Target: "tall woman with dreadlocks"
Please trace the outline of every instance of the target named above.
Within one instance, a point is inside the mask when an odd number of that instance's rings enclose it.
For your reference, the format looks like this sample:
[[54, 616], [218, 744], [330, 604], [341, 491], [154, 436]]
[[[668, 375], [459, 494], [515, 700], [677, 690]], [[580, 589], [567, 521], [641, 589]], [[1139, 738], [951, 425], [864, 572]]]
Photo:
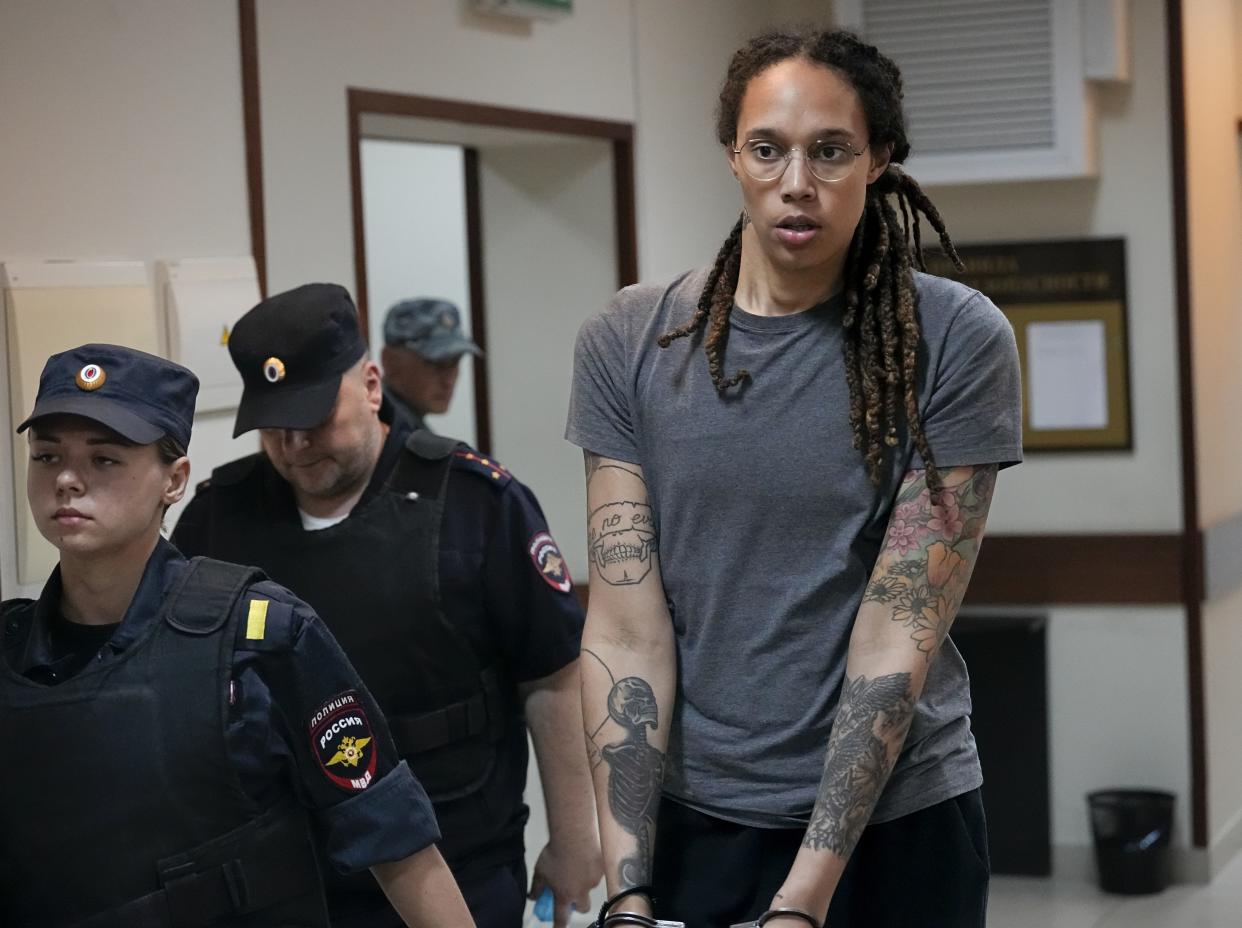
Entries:
[[1020, 393], [1013, 331], [988, 299], [962, 285], [921, 273], [920, 214], [931, 223], [948, 255], [957, 257], [937, 211], [900, 164], [908, 154], [898, 68], [874, 48], [846, 32], [797, 32], [763, 34], [734, 53], [720, 96], [716, 132], [741, 193], [742, 213], [711, 266], [667, 285], [629, 287], [580, 331], [567, 437], [586, 451], [591, 593], [582, 664], [587, 747], [594, 769], [613, 924], [645, 924], [615, 916], [626, 911], [715, 926], [757, 918], [770, 926], [982, 926], [988, 883], [987, 852], [965, 667], [948, 634], [975, 564], [998, 468], [1020, 461]]

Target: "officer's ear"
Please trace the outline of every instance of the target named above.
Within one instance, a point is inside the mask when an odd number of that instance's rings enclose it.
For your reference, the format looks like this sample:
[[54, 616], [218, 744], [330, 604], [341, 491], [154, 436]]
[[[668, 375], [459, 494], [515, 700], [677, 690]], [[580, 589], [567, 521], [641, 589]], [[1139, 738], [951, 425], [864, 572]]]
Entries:
[[167, 466], [162, 502], [166, 508], [180, 501], [183, 497], [188, 487], [191, 465], [188, 457], [182, 456]]
[[368, 406], [372, 412], [377, 414], [383, 402], [382, 379], [379, 367], [371, 358], [363, 358], [360, 374], [367, 400]]

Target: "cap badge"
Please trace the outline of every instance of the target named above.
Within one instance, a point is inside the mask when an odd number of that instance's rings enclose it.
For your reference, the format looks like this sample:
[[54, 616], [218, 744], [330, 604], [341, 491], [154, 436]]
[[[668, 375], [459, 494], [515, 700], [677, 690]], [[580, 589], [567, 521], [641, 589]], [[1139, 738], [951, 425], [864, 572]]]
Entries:
[[283, 380], [286, 375], [286, 369], [284, 363], [278, 358], [273, 356], [268, 358], [264, 363], [263, 372], [267, 381], [274, 384]]
[[106, 374], [103, 368], [96, 364], [87, 364], [77, 374], [75, 380], [76, 385], [83, 391], [94, 391], [103, 386], [106, 380]]
[[450, 330], [454, 328], [454, 319], [452, 314], [446, 310], [440, 315], [439, 322], [440, 328]]

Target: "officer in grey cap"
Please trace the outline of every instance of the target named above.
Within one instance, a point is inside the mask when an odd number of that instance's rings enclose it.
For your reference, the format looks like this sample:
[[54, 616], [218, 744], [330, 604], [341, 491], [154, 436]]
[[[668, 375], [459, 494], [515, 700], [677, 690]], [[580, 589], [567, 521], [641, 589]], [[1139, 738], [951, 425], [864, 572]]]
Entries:
[[425, 428], [424, 417], [429, 414], [443, 414], [449, 409], [459, 373], [461, 358], [467, 354], [482, 356], [482, 350], [462, 332], [460, 312], [455, 305], [443, 299], [417, 298], [400, 301], [389, 308], [384, 325], [384, 346], [381, 353], [385, 396], [418, 427]]

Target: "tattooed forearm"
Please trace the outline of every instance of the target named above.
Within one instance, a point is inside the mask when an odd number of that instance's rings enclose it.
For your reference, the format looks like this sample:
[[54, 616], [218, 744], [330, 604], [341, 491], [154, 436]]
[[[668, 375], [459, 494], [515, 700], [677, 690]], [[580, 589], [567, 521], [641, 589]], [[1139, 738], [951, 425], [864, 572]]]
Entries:
[[868, 680], [863, 674], [845, 681], [828, 747], [823, 773], [810, 823], [803, 841], [804, 846], [816, 850], [829, 850], [845, 858], [851, 853], [868, 822], [888, 778], [912, 720], [915, 700], [911, 688], [911, 674], [897, 673]]
[[[651, 685], [641, 677], [631, 676], [615, 679], [610, 668], [594, 651], [583, 649], [585, 654], [597, 660], [613, 681], [607, 697], [607, 714], [601, 721], [588, 723], [586, 738], [592, 771], [607, 764], [607, 806], [618, 825], [635, 839], [635, 850], [619, 861], [617, 877], [620, 887], [650, 883], [653, 840], [664, 770], [665, 754], [648, 742], [648, 729], [654, 731], [659, 729], [658, 705]], [[606, 743], [600, 733], [610, 724], [614, 735], [618, 726], [623, 735]]]
[[965, 593], [985, 525], [997, 473], [996, 465], [955, 469], [943, 475], [944, 488], [932, 494], [921, 472], [911, 474], [899, 492], [887, 530], [883, 552], [862, 600], [891, 607], [891, 619], [911, 629], [910, 638], [929, 662], [945, 639]]
[[588, 515], [588, 547], [591, 564], [599, 578], [609, 585], [618, 586], [640, 584], [650, 573], [658, 546], [658, 540], [653, 512], [647, 500], [646, 485], [638, 468], [585, 452], [588, 494], [591, 498], [591, 485], [598, 475], [610, 472], [615, 476], [625, 475], [625, 480], [609, 485], [608, 490], [624, 488], [613, 498], [599, 505], [599, 492], [595, 497], [596, 506]]

